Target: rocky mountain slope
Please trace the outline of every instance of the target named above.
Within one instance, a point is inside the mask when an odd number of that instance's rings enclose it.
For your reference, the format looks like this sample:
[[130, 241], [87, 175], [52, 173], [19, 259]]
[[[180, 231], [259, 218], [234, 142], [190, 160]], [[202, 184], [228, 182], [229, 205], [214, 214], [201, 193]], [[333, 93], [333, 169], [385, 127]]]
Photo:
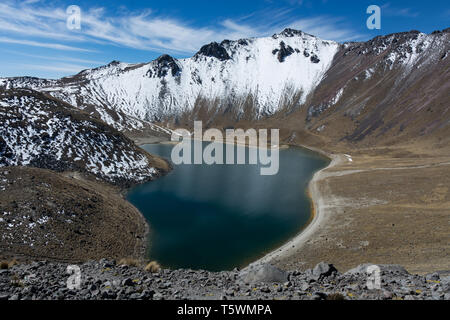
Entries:
[[314, 268], [301, 272], [296, 270], [287, 272], [268, 265], [253, 266], [247, 269], [216, 273], [199, 270], [160, 270], [155, 273], [147, 272], [138, 267], [118, 264], [114, 261], [104, 259], [98, 262], [92, 261], [80, 265], [81, 281], [79, 288], [68, 288], [67, 284], [70, 274], [67, 273], [67, 265], [42, 261], [24, 265], [16, 265], [9, 269], [0, 270], [0, 300], [62, 299], [73, 300], [183, 300], [187, 299], [230, 300], [356, 300], [441, 300], [450, 298], [450, 277], [436, 273], [423, 276], [409, 274], [403, 267], [396, 265], [380, 265], [381, 285], [379, 289], [369, 289], [367, 283], [368, 275], [366, 271], [369, 265], [361, 265], [344, 273], [339, 273], [332, 264], [320, 263]]
[[[202, 119], [212, 126], [233, 126], [240, 121], [286, 118], [273, 124], [291, 134], [297, 130], [303, 130], [320, 138], [367, 144], [382, 141], [388, 144], [401, 140], [431, 136], [446, 140], [449, 123], [449, 85], [450, 29], [426, 34], [415, 31], [380, 36], [366, 42], [338, 43], [321, 39], [297, 30], [287, 29], [271, 37], [244, 39], [204, 45], [192, 58], [178, 59], [165, 55], [149, 63], [131, 64], [114, 61], [105, 66], [83, 71], [76, 75], [57, 80], [29, 78], [0, 79], [0, 87], [9, 88], [27, 87], [45, 92], [92, 114], [122, 131], [141, 129], [150, 125], [147, 121], [164, 123], [168, 126], [190, 126], [193, 119]], [[171, 134], [165, 128], [153, 126], [157, 132]]]
[[441, 32], [435, 32], [429, 35], [414, 31], [379, 37], [365, 43], [355, 43], [345, 44], [335, 57], [333, 63], [302, 112], [301, 117], [305, 119], [307, 128], [319, 135], [334, 137], [356, 144], [368, 145], [402, 143], [415, 139], [427, 139], [431, 137], [442, 146], [446, 145], [450, 124], [450, 40], [450, 28]]
[[16, 258], [23, 262], [38, 259], [48, 259], [54, 261], [75, 262], [111, 257], [118, 259], [125, 257], [141, 258], [147, 245], [145, 220], [139, 211], [124, 199], [115, 187], [75, 172], [58, 173], [50, 170], [26, 167], [2, 167], [0, 171], [0, 260]]
[[29, 89], [12, 89], [0, 91], [0, 166], [30, 166], [58, 171], [77, 171], [91, 174], [105, 181], [125, 186], [150, 180], [161, 174], [167, 165], [157, 158], [136, 147], [133, 142], [120, 133], [104, 123], [93, 118], [88, 114], [79, 110], [52, 97]]

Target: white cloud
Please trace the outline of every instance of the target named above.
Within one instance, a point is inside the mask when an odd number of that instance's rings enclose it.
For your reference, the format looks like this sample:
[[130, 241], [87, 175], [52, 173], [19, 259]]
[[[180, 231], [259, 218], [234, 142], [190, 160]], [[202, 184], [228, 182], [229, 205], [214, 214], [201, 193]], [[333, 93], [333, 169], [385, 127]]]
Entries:
[[52, 65], [44, 64], [46, 65], [32, 64], [20, 64], [16, 65], [18, 69], [27, 70], [53, 71], [58, 72], [69, 73], [71, 74], [78, 73], [82, 70], [87, 69], [89, 68], [86, 66], [73, 64], [61, 63], [62, 64], [55, 63], [57, 64], [50, 64]]
[[89, 52], [93, 52], [93, 50], [75, 47], [70, 46], [61, 44], [51, 43], [40, 42], [31, 40], [15, 39], [4, 37], [0, 37], [0, 42], [5, 43], [18, 44], [22, 45], [39, 47], [59, 50], [70, 51]]
[[[36, 6], [35, 1], [21, 2], [8, 0], [0, 5], [0, 42], [5, 42], [33, 46], [39, 46], [55, 50], [90, 51], [86, 49], [80, 48], [81, 44], [89, 43], [106, 44], [137, 49], [153, 51], [183, 53], [192, 53], [208, 42], [259, 36], [269, 36], [288, 27], [298, 28], [304, 31], [323, 38], [340, 41], [347, 40], [353, 40], [363, 37], [349, 28], [339, 19], [327, 17], [319, 17], [304, 19], [294, 19], [291, 14], [292, 8], [269, 9], [254, 13], [245, 17], [234, 19], [224, 19], [211, 26], [195, 27], [186, 22], [156, 15], [150, 9], [139, 13], [121, 10], [119, 15], [114, 16], [108, 15], [103, 8], [82, 8], [81, 23], [81, 31], [74, 31], [66, 29], [66, 20], [67, 16], [64, 8], [44, 6], [40, 3]], [[20, 40], [11, 37], [11, 34], [17, 34], [28, 40]], [[52, 43], [56, 41], [61, 43]]]

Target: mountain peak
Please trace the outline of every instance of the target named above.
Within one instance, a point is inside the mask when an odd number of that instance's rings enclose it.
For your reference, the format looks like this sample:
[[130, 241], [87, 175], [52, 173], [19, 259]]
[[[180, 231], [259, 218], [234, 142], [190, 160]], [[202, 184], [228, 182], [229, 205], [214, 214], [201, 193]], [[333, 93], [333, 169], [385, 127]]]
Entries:
[[170, 71], [173, 77], [177, 76], [181, 71], [180, 67], [177, 63], [176, 59], [175, 59], [169, 55], [165, 54], [163, 54], [153, 61], [152, 63], [156, 68], [151, 69], [147, 71], [147, 76], [152, 77], [156, 76], [162, 78], [160, 77], [165, 77], [168, 73]]
[[305, 33], [300, 30], [298, 30], [290, 28], [286, 28], [278, 35], [282, 35], [288, 37], [300, 36], [305, 35], [303, 34]]
[[106, 65], [108, 66], [116, 66], [120, 64], [121, 62], [117, 60], [115, 60], [111, 61], [111, 62]]
[[175, 59], [171, 56], [167, 54], [162, 54], [164, 55], [159, 56], [156, 60], [159, 64], [170, 63], [175, 62]]
[[216, 42], [210, 42], [212, 43], [202, 46], [201, 48], [195, 55], [196, 58], [200, 57], [198, 56], [214, 57], [222, 61], [228, 60], [231, 59], [228, 53], [224, 47], [223, 46], [223, 45]]
[[285, 28], [284, 30], [279, 33], [273, 35], [272, 38], [277, 39], [280, 37], [292, 38], [295, 37], [301, 37], [307, 35], [312, 37], [316, 37], [315, 36], [308, 34], [300, 30], [289, 28]]

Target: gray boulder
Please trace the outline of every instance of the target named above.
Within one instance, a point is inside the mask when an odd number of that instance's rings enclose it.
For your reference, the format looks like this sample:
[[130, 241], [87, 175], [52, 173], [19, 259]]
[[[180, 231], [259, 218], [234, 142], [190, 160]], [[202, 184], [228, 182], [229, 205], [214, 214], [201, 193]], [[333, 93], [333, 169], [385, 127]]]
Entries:
[[306, 272], [307, 278], [312, 279], [317, 281], [318, 280], [338, 273], [338, 271], [334, 266], [334, 265], [323, 262], [318, 263], [313, 269], [308, 269]]
[[450, 276], [445, 276], [447, 277], [442, 277], [441, 280], [441, 285], [444, 292], [449, 293], [450, 293]]
[[321, 278], [322, 277], [327, 277], [333, 274], [333, 273], [337, 273], [338, 271], [334, 266], [333, 264], [329, 264], [324, 262], [321, 262], [315, 266], [312, 272], [314, 276]]
[[435, 273], [428, 274], [425, 276], [426, 280], [439, 281], [440, 279], [440, 278], [439, 274], [435, 272]]
[[133, 286], [134, 284], [134, 283], [131, 278], [127, 278], [122, 281], [122, 286]]
[[288, 273], [269, 264], [257, 264], [255, 265], [250, 265], [239, 273], [239, 280], [245, 283], [284, 283], [288, 281]]

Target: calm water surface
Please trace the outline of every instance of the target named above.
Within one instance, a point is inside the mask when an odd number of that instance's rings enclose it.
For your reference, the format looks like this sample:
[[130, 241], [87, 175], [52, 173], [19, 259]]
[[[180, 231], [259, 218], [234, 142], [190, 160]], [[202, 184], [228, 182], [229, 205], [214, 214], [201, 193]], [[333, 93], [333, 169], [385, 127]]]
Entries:
[[[280, 149], [280, 165], [278, 174], [273, 176], [260, 176], [260, 165], [182, 165], [174, 166], [174, 170], [164, 177], [136, 187], [129, 191], [127, 199], [144, 214], [151, 227], [149, 258], [160, 262], [164, 267], [202, 269], [214, 271], [231, 269], [244, 266], [285, 242], [294, 236], [308, 223], [311, 212], [311, 205], [306, 193], [307, 185], [315, 172], [329, 164], [327, 160], [310, 151], [298, 148]], [[169, 159], [173, 145], [159, 144], [142, 146], [148, 152]]]

